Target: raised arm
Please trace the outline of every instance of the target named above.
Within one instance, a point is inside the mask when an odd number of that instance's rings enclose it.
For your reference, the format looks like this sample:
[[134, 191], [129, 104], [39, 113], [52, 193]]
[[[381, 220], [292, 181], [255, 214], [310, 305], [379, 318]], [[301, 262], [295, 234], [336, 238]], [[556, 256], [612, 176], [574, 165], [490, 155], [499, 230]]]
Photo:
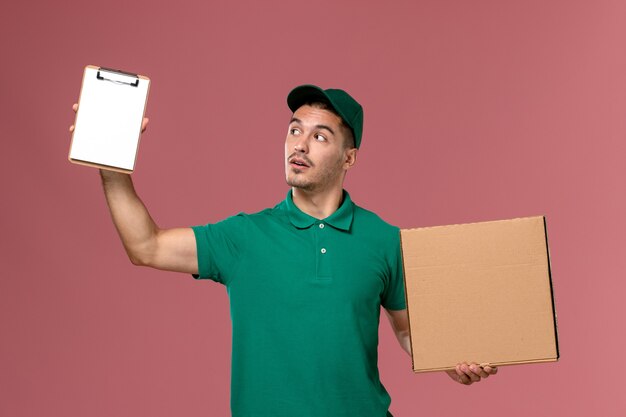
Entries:
[[105, 195], [112, 219], [131, 262], [136, 265], [147, 266], [159, 269], [197, 274], [198, 270], [195, 236], [191, 228], [160, 229], [151, 217], [147, 209], [135, 192], [130, 175], [115, 172], [100, 170]]
[[[192, 228], [160, 229], [151, 217], [147, 209], [136, 193], [130, 175], [106, 170], [100, 170], [104, 192], [113, 222], [122, 241], [124, 247], [132, 263], [136, 265], [147, 266], [159, 269], [196, 274], [198, 273], [197, 256], [195, 237]], [[148, 119], [144, 118], [142, 125], [142, 133], [147, 125]], [[73, 104], [73, 111], [77, 111], [79, 105]], [[70, 132], [75, 128], [71, 125]]]

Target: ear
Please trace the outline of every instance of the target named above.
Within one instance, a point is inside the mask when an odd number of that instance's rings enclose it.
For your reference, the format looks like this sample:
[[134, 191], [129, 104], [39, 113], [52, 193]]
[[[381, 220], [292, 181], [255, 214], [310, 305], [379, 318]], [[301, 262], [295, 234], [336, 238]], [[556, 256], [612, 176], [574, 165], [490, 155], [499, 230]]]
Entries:
[[344, 164], [343, 166], [346, 171], [352, 167], [356, 162], [357, 159], [358, 149], [356, 148], [345, 149], [344, 160]]

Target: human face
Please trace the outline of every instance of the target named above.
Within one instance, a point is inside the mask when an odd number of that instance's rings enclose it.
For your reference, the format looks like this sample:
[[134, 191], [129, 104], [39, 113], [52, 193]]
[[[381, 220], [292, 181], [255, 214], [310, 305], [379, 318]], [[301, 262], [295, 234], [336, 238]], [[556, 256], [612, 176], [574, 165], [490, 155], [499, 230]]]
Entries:
[[308, 191], [323, 191], [334, 188], [342, 189], [345, 172], [355, 163], [356, 149], [346, 149], [344, 145], [344, 129], [340, 118], [328, 110], [307, 105], [303, 105], [293, 114], [285, 143], [285, 162], [286, 180], [288, 185]]

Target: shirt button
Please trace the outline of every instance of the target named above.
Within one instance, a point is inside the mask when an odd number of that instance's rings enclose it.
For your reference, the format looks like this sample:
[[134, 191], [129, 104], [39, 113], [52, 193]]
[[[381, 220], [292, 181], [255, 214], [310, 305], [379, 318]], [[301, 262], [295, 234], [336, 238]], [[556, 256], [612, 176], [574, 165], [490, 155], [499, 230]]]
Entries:
[[322, 223], [320, 223], [319, 226], [320, 229], [322, 229], [326, 226]]
[[326, 253], [326, 249], [324, 248], [322, 248], [321, 251], [322, 254], [325, 254]]

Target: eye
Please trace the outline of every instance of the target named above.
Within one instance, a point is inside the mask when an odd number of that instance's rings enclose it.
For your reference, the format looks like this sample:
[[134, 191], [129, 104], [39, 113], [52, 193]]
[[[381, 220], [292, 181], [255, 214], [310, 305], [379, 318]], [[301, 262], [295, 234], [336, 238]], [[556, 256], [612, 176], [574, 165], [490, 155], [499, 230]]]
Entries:
[[317, 141], [323, 142], [327, 141], [327, 138], [319, 133], [314, 136]]
[[297, 128], [290, 128], [289, 131], [290, 134], [293, 135], [299, 135], [301, 133], [299, 129]]

